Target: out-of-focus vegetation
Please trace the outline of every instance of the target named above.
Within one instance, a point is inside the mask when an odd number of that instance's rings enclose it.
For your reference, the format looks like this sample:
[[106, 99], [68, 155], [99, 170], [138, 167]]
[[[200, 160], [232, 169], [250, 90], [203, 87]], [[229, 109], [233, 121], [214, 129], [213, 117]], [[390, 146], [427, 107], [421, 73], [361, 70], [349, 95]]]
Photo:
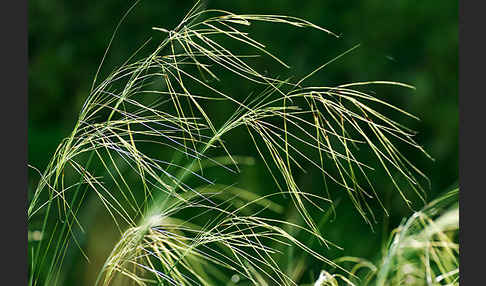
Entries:
[[[414, 138], [434, 158], [435, 163], [416, 152], [405, 153], [410, 161], [415, 162], [430, 178], [428, 200], [435, 198], [441, 191], [456, 183], [458, 176], [458, 164], [457, 51], [458, 47], [457, 26], [457, 3], [450, 1], [436, 3], [420, 1], [209, 1], [209, 8], [220, 8], [241, 14], [280, 14], [298, 16], [330, 30], [341, 36], [337, 39], [326, 34], [278, 25], [258, 24], [251, 28], [252, 36], [268, 44], [267, 49], [286, 61], [292, 68], [287, 74], [301, 77], [359, 43], [360, 47], [333, 62], [308, 80], [308, 85], [326, 85], [331, 86], [358, 81], [383, 80], [403, 82], [415, 86], [415, 91], [378, 86], [368, 87], [366, 92], [377, 95], [419, 117], [421, 121], [410, 121], [405, 124], [420, 133]], [[43, 170], [62, 138], [69, 135], [89, 91], [99, 63], [116, 25], [131, 3], [116, 1], [81, 2], [71, 1], [30, 1], [29, 7], [29, 164]], [[378, 204], [371, 206], [375, 211], [377, 221], [372, 230], [361, 218], [344, 192], [331, 191], [331, 195], [337, 201], [336, 214], [329, 214], [321, 220], [323, 237], [341, 246], [343, 250], [331, 249], [325, 254], [329, 257], [352, 256], [373, 260], [379, 258], [390, 231], [413, 212], [404, 203], [383, 172], [370, 175], [391, 217], [386, 217]], [[173, 28], [192, 5], [192, 1], [154, 1], [144, 0], [139, 3], [120, 27], [99, 77], [103, 79], [116, 67], [123, 63], [148, 37], [160, 37], [160, 33], [152, 30], [152, 26]], [[107, 255], [119, 237], [116, 231], [108, 231], [105, 227], [110, 218], [94, 213], [98, 218], [89, 231], [102, 234], [106, 239], [87, 240], [85, 245], [93, 262], [77, 269], [83, 273], [74, 273], [67, 278], [70, 283], [91, 283], [102, 258]], [[265, 190], [270, 180], [264, 166], [257, 166], [242, 173], [240, 181], [253, 190]], [[297, 174], [297, 181], [303, 190], [313, 193], [320, 191], [321, 181], [319, 172]], [[248, 156], [257, 156], [243, 135], [236, 133], [232, 149], [233, 153]], [[269, 58], [258, 63], [262, 70], [272, 71], [276, 65]], [[231, 86], [243, 98], [250, 91], [248, 85]], [[219, 107], [210, 111], [224, 118], [232, 113]], [[304, 265], [311, 268], [317, 278], [322, 265]], [[416, 199], [413, 206], [418, 211], [423, 205]], [[31, 183], [37, 182], [38, 176], [32, 174]]]
[[404, 218], [401, 224], [391, 232], [388, 243], [383, 245], [382, 257], [375, 262], [363, 258], [346, 256], [339, 258], [335, 261], [347, 269], [349, 273], [322, 271], [319, 277], [322, 283], [318, 280], [315, 286], [352, 285], [411, 285], [415, 286], [424, 285], [459, 285], [459, 246], [458, 242], [459, 228], [459, 218], [458, 189], [454, 189], [443, 194], [429, 203], [422, 209], [414, 213], [409, 218]]

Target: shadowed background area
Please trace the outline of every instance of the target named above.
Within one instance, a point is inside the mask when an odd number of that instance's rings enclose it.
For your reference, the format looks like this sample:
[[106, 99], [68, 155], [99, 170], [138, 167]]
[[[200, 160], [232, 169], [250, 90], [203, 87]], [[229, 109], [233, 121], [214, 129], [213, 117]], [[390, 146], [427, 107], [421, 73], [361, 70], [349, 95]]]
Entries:
[[[420, 133], [415, 138], [436, 161], [431, 161], [418, 152], [404, 153], [409, 160], [416, 163], [430, 178], [432, 184], [428, 190], [429, 201], [458, 182], [458, 22], [456, 1], [324, 1], [320, 0], [300, 1], [281, 0], [263, 1], [221, 1], [208, 1], [208, 7], [246, 14], [279, 14], [301, 17], [340, 35], [338, 39], [326, 34], [275, 24], [259, 24], [251, 29], [252, 36], [267, 45], [268, 49], [292, 66], [287, 75], [304, 76], [322, 64], [336, 57], [357, 44], [358, 48], [335, 61], [309, 79], [308, 83], [331, 86], [356, 81], [382, 80], [403, 82], [415, 86], [416, 90], [377, 87], [369, 92], [378, 95], [419, 117], [422, 121], [410, 121], [405, 124]], [[117, 23], [133, 2], [124, 1], [69, 1], [35, 0], [29, 2], [29, 67], [28, 162], [42, 171], [61, 140], [69, 134], [90, 88], [94, 76]], [[387, 219], [377, 207], [376, 215], [377, 223], [373, 230], [362, 220], [344, 193], [331, 193], [339, 201], [336, 218], [325, 224], [323, 235], [345, 249], [329, 251], [331, 257], [350, 255], [372, 259], [378, 256], [386, 235], [399, 224], [402, 218], [411, 214], [412, 210], [406, 207], [388, 179], [383, 176], [369, 176], [383, 195], [384, 203], [392, 215]], [[101, 79], [123, 62], [149, 37], [161, 37], [160, 32], [152, 31], [152, 26], [173, 29], [192, 5], [192, 1], [166, 1], [142, 0], [128, 16], [118, 31], [100, 74]], [[103, 234], [104, 239], [87, 245], [89, 254], [105, 256], [118, 234], [105, 231], [103, 224], [110, 220], [101, 217], [90, 232]], [[256, 192], [265, 188], [270, 180], [262, 165], [261, 169], [250, 169], [242, 175], [246, 185]], [[84, 278], [79, 279], [79, 273], [72, 275], [69, 285], [90, 285], [101, 260], [95, 256], [92, 263], [82, 268]], [[304, 190], [318, 190], [319, 173], [311, 171], [298, 177], [298, 182]], [[247, 148], [246, 139], [235, 138], [232, 150], [235, 154], [254, 155]], [[260, 68], [271, 72], [275, 65], [270, 59], [262, 59]], [[234, 85], [233, 89], [242, 97], [248, 94], [248, 87]], [[225, 110], [213, 110], [223, 118], [229, 115]], [[31, 176], [30, 186], [38, 180], [38, 176]], [[320, 272], [317, 264], [315, 273]]]

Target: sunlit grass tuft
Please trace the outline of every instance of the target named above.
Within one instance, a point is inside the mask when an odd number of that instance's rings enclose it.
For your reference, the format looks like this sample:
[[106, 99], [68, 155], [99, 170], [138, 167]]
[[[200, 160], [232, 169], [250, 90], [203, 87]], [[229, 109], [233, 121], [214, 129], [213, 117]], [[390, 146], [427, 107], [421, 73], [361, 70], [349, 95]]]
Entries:
[[[399, 227], [392, 231], [389, 241], [383, 250], [383, 256], [376, 264], [365, 259], [353, 257], [343, 257], [333, 261], [347, 269], [348, 275], [337, 272], [333, 275], [325, 272], [327, 276], [332, 277], [346, 278], [349, 285], [374, 285], [378, 286], [399, 285], [411, 285], [415, 286], [428, 285], [438, 286], [443, 285], [459, 285], [459, 244], [458, 240], [459, 230], [459, 221], [458, 188], [444, 194], [429, 203], [422, 209], [414, 213], [408, 218], [403, 220]], [[328, 284], [332, 285], [342, 285], [340, 284]]]

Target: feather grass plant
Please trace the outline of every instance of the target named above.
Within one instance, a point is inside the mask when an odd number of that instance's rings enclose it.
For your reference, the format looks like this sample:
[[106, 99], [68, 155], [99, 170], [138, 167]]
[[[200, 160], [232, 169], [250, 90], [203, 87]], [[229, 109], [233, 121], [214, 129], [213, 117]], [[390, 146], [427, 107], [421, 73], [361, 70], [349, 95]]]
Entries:
[[[365, 222], [372, 225], [374, 216], [369, 201], [376, 200], [382, 204], [369, 175], [375, 169], [370, 162], [361, 162], [356, 153], [367, 151], [373, 154], [378, 167], [385, 172], [406, 203], [411, 204], [403, 188], [411, 189], [425, 202], [423, 185], [428, 179], [399, 149], [397, 142], [427, 154], [413, 139], [414, 132], [386, 114], [418, 119], [413, 115], [359, 88], [376, 84], [413, 88], [403, 83], [382, 81], [349, 83], [335, 86], [306, 86], [305, 81], [325, 67], [328, 62], [298, 80], [278, 78], [259, 71], [256, 61], [265, 55], [285, 68], [290, 67], [245, 30], [255, 21], [317, 30], [335, 37], [333, 32], [296, 17], [272, 15], [234, 14], [223, 10], [205, 9], [199, 0], [174, 29], [152, 27], [161, 38], [148, 41], [123, 64], [99, 82], [100, 68], [71, 134], [61, 142], [44, 171], [38, 171], [40, 179], [29, 200], [28, 217], [32, 238], [29, 242], [29, 285], [62, 285], [65, 278], [65, 258], [75, 250], [89, 260], [82, 247], [84, 237], [90, 230], [84, 227], [78, 214], [89, 209], [88, 198], [94, 198], [111, 217], [121, 236], [99, 272], [96, 285], [225, 285], [237, 279], [252, 285], [296, 285], [294, 279], [283, 270], [276, 257], [284, 255], [285, 246], [291, 245], [332, 267], [341, 267], [318, 250], [310, 247], [293, 233], [302, 233], [318, 241], [324, 248], [336, 246], [324, 238], [316, 222], [315, 211], [330, 211], [334, 204], [329, 190], [345, 192]], [[242, 165], [264, 164], [275, 187], [269, 187], [262, 196], [236, 185]], [[308, 193], [296, 183], [295, 174], [308, 164], [322, 173], [324, 189], [321, 193]], [[231, 152], [233, 130], [245, 131], [260, 159], [238, 156]], [[291, 200], [303, 223], [281, 219], [282, 206], [272, 200], [282, 196]], [[231, 89], [231, 80], [245, 81], [255, 92], [240, 100], [237, 91]], [[221, 103], [233, 113], [220, 123], [206, 106]], [[209, 170], [216, 167], [234, 179], [234, 183], [218, 184]], [[157, 46], [147, 54], [146, 49], [155, 42]], [[253, 54], [241, 53], [251, 49]]]

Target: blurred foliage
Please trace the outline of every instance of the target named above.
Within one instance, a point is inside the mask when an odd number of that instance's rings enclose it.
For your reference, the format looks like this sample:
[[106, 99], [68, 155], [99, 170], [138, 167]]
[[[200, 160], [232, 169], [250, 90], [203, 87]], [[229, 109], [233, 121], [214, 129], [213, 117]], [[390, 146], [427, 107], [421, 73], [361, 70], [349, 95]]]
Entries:
[[[404, 82], [415, 86], [417, 90], [413, 91], [391, 88], [373, 90], [397, 105], [420, 117], [421, 121], [406, 122], [408, 126], [418, 131], [417, 140], [436, 160], [432, 162], [417, 152], [411, 152], [409, 159], [423, 169], [431, 180], [430, 199], [457, 182], [458, 176], [458, 34], [457, 1], [335, 1], [310, 0], [306, 1], [274, 0], [262, 1], [235, 0], [231, 1], [213, 0], [207, 4], [212, 8], [219, 8], [238, 13], [283, 14], [301, 17], [341, 35], [338, 40], [326, 34], [263, 24], [251, 29], [254, 37], [267, 44], [270, 51], [287, 60], [293, 74], [304, 75], [359, 43], [360, 47], [331, 64], [310, 79], [309, 83], [334, 85], [354, 81], [383, 80]], [[91, 86], [93, 78], [116, 25], [132, 3], [127, 1], [68, 1], [34, 0], [29, 2], [28, 40], [29, 44], [29, 111], [28, 148], [29, 164], [43, 169], [62, 138], [68, 135]], [[387, 219], [379, 210], [375, 229], [371, 230], [359, 216], [345, 195], [333, 193], [334, 198], [342, 196], [337, 209], [337, 216], [326, 223], [324, 233], [325, 237], [343, 247], [345, 251], [332, 251], [328, 254], [335, 257], [345, 255], [375, 258], [390, 230], [399, 225], [402, 218], [413, 213], [392, 190], [389, 181], [378, 174], [372, 178], [385, 196], [385, 203], [392, 216]], [[101, 73], [101, 78], [126, 59], [149, 37], [161, 37], [150, 29], [155, 26], [171, 29], [192, 5], [192, 1], [166, 1], [142, 0], [130, 14], [119, 29]], [[249, 188], [256, 190], [265, 188], [268, 178], [263, 170], [252, 169], [242, 174], [242, 179]], [[319, 174], [312, 172], [300, 176], [299, 184], [313, 191], [319, 186], [312, 181], [320, 180]], [[88, 243], [89, 252], [106, 252], [113, 246], [108, 243], [117, 239], [107, 232], [107, 245]], [[233, 151], [238, 154], [252, 155], [243, 140]], [[247, 95], [248, 86], [233, 86], [243, 96]], [[107, 220], [101, 217], [94, 227], [104, 231], [103, 224]], [[273, 63], [267, 60], [261, 68], [271, 70]], [[316, 278], [320, 271], [317, 265]]]

